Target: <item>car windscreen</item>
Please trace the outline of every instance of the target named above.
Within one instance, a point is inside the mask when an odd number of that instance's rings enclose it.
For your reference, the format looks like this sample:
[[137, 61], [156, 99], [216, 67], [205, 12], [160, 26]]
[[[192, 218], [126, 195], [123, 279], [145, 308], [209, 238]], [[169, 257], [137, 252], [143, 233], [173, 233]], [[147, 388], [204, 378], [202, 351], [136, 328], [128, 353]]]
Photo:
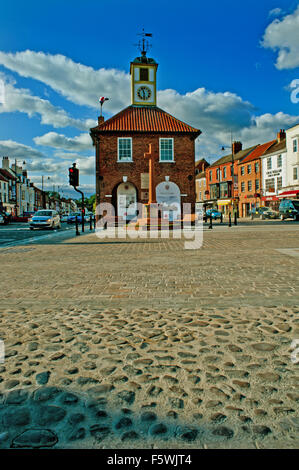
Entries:
[[43, 216], [50, 217], [54, 214], [50, 211], [38, 211], [33, 215], [36, 216]]

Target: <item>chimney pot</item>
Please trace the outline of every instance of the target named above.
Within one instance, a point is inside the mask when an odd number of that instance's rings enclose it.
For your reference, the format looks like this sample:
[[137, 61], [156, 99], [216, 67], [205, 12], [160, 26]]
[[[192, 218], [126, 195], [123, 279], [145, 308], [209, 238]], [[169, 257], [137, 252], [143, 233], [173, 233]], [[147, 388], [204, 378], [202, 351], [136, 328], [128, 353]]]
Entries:
[[242, 149], [242, 143], [239, 141], [234, 141], [232, 144], [232, 151], [234, 155], [241, 151]]
[[280, 130], [277, 134], [277, 141], [280, 142], [286, 138], [286, 135], [285, 130], [281, 129]]

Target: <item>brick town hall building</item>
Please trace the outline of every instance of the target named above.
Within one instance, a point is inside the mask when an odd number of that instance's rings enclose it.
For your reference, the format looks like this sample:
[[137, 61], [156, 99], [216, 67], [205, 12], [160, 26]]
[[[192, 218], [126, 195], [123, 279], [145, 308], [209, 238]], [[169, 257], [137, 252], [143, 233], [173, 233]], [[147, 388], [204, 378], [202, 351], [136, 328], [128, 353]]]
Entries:
[[91, 135], [96, 151], [96, 203], [113, 203], [116, 216], [124, 220], [136, 215], [135, 203], [147, 204], [149, 200], [150, 179], [149, 174], [149, 159], [144, 156], [149, 150], [151, 144], [153, 174], [152, 185], [153, 201], [164, 207], [160, 213], [163, 218], [170, 216], [174, 219], [182, 217], [182, 203], [190, 203], [194, 214], [196, 200], [195, 187], [195, 140], [202, 132], [186, 124], [157, 107], [156, 88], [156, 77], [158, 65], [155, 60], [146, 56], [146, 52], [143, 47], [140, 57], [135, 58], [130, 67], [131, 81], [131, 105], [106, 121], [100, 116], [96, 127], [91, 129]]

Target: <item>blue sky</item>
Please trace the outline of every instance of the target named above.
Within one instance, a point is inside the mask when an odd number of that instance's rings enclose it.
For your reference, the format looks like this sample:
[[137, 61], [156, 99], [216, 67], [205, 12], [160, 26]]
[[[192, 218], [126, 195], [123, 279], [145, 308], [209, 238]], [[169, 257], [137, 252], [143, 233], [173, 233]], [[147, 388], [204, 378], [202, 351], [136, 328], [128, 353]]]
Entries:
[[158, 105], [175, 116], [201, 129], [203, 133], [196, 143], [197, 158], [204, 157], [212, 161], [221, 155], [220, 146], [229, 144], [231, 129], [235, 139], [241, 140], [245, 146], [271, 140], [280, 128], [287, 128], [299, 122], [299, 105], [291, 101], [290, 83], [299, 77], [299, 2], [279, 0], [221, 1], [179, 1], [91, 0], [46, 0], [42, 3], [34, 0], [5, 0], [1, 3], [0, 26], [0, 78], [5, 85], [5, 101], [0, 104], [0, 156], [6, 155], [26, 161], [30, 177], [39, 185], [41, 175], [50, 176], [49, 189], [54, 185], [60, 185], [65, 194], [75, 194], [67, 186], [67, 167], [75, 160], [80, 169], [82, 186], [88, 195], [94, 192], [94, 151], [87, 130], [95, 124], [99, 111], [97, 99], [104, 95], [111, 99], [105, 103], [105, 118], [109, 117], [130, 104], [129, 62], [139, 54], [135, 46], [142, 28], [153, 33], [152, 46], [149, 55], [158, 60]]

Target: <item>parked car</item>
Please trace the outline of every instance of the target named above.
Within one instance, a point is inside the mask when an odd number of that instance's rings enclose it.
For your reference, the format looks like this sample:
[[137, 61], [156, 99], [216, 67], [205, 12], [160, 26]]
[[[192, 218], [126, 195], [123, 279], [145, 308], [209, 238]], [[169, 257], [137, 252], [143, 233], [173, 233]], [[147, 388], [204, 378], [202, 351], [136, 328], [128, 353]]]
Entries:
[[69, 215], [67, 219], [67, 223], [70, 224], [75, 223], [76, 219], [76, 215], [77, 217], [78, 223], [82, 223], [82, 213], [80, 212], [74, 212], [70, 214]]
[[249, 215], [255, 217], [260, 217], [260, 219], [262, 219], [279, 218], [279, 213], [269, 207], [263, 206], [255, 208], [254, 208], [249, 211]]
[[279, 213], [281, 220], [288, 219], [286, 218], [291, 218], [294, 220], [299, 220], [299, 200], [294, 200], [286, 199], [282, 201], [281, 202], [279, 208]]
[[37, 211], [24, 211], [23, 213], [23, 217], [27, 217], [28, 219], [33, 217], [36, 212]]
[[11, 213], [6, 212], [2, 211], [1, 210], [0, 214], [3, 219], [3, 222], [0, 223], [8, 224], [12, 221], [12, 217]]
[[84, 220], [87, 222], [91, 221], [90, 220], [90, 217], [94, 218], [93, 217], [93, 213], [91, 212], [85, 212]]
[[39, 210], [34, 214], [32, 218], [29, 219], [29, 227], [31, 231], [35, 228], [45, 228], [56, 229], [54, 228], [60, 229], [61, 227], [60, 217], [57, 211], [53, 210]]
[[62, 222], [67, 222], [68, 220], [68, 214], [64, 214], [60, 216], [61, 223]]
[[208, 217], [212, 216], [212, 219], [220, 219], [222, 214], [222, 213], [216, 210], [212, 209], [208, 209], [206, 212], [206, 216]]
[[0, 224], [5, 224], [4, 218], [0, 213]]
[[274, 210], [270, 208], [267, 208], [268, 210], [263, 211], [261, 218], [264, 219], [278, 219], [279, 217], [279, 212]]

